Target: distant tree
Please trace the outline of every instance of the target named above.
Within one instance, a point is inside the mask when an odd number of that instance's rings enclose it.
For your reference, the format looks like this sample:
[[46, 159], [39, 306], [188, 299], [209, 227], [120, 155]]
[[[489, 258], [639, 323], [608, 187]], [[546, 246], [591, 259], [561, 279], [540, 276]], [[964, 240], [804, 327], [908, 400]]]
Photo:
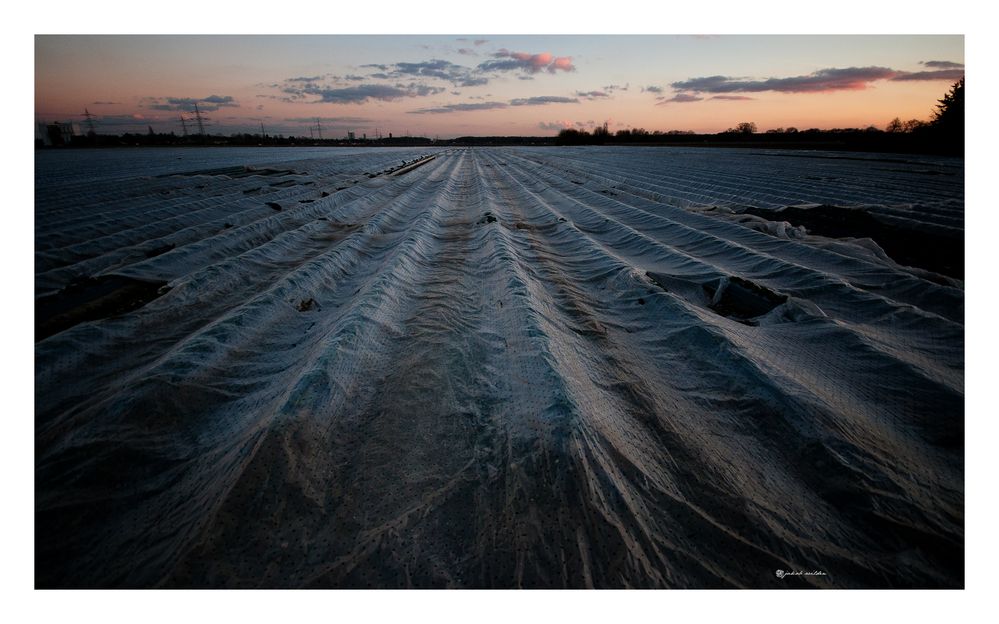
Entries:
[[911, 133], [918, 130], [923, 127], [927, 125], [927, 122], [915, 119], [911, 119], [903, 123], [903, 131], [907, 133]]
[[797, 133], [798, 129], [795, 127], [789, 127], [787, 128], [786, 128], [785, 132], [789, 134]]
[[590, 134], [584, 130], [579, 130], [572, 128], [565, 128], [567, 129], [560, 130], [556, 138], [556, 144], [561, 145], [582, 145], [593, 142]]
[[765, 132], [768, 134], [784, 134], [786, 129], [782, 128], [775, 128], [773, 129], [769, 129]]
[[900, 133], [904, 131], [904, 127], [903, 123], [900, 118], [896, 117], [886, 126], [886, 132], [893, 133]]
[[601, 126], [595, 127], [592, 133], [592, 140], [594, 143], [601, 144], [608, 140], [610, 136], [610, 132], [608, 128], [608, 124], [606, 122]]
[[753, 122], [741, 122], [736, 126], [735, 131], [741, 134], [753, 134], [757, 132], [757, 125]]

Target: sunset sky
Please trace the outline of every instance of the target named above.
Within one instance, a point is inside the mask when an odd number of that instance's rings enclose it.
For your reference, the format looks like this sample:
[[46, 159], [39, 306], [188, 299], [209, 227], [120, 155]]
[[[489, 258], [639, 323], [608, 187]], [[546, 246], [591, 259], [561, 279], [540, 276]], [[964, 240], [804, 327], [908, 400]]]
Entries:
[[607, 122], [612, 131], [628, 127], [718, 132], [745, 120], [755, 122], [761, 131], [777, 127], [817, 128], [884, 126], [894, 117], [928, 119], [938, 98], [965, 72], [963, 36], [647, 36], [520, 35], [344, 36], [39, 36], [35, 38], [35, 114], [38, 121], [82, 121], [85, 108], [95, 115], [99, 133], [134, 131], [181, 132], [180, 118], [197, 104], [210, 120], [211, 133], [259, 132], [261, 121], [269, 134], [306, 135], [319, 117], [325, 138], [343, 137], [347, 132], [450, 137], [469, 135], [552, 135], [565, 126], [587, 128]]

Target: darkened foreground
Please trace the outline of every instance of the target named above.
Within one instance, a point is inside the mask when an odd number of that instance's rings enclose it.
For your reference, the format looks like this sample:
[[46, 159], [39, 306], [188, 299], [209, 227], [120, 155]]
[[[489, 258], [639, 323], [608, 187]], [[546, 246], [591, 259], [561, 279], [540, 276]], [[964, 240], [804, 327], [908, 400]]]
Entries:
[[964, 586], [964, 431], [963, 160], [941, 157], [628, 147], [457, 148], [453, 149], [185, 149], [46, 151], [36, 153], [36, 585], [44, 587], [553, 587], [951, 588]]

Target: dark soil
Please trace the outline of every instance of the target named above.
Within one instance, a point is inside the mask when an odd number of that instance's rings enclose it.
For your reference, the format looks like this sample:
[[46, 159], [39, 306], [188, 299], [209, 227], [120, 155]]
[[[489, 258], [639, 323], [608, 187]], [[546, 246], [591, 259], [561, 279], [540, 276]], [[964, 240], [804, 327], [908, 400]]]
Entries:
[[109, 275], [93, 278], [84, 278], [76, 280], [57, 293], [35, 299], [35, 338], [37, 342], [84, 322], [122, 315], [137, 309], [165, 293], [167, 282], [139, 280], [122, 276]]

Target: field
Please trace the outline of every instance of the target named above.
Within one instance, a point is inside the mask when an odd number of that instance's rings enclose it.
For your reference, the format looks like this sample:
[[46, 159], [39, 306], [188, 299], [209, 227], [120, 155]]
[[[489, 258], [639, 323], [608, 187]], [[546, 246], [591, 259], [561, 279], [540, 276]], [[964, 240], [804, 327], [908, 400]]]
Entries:
[[36, 582], [43, 587], [960, 587], [964, 585], [964, 408], [963, 159], [868, 154], [652, 147], [525, 148], [452, 149], [184, 149], [43, 151], [36, 153], [36, 440]]

